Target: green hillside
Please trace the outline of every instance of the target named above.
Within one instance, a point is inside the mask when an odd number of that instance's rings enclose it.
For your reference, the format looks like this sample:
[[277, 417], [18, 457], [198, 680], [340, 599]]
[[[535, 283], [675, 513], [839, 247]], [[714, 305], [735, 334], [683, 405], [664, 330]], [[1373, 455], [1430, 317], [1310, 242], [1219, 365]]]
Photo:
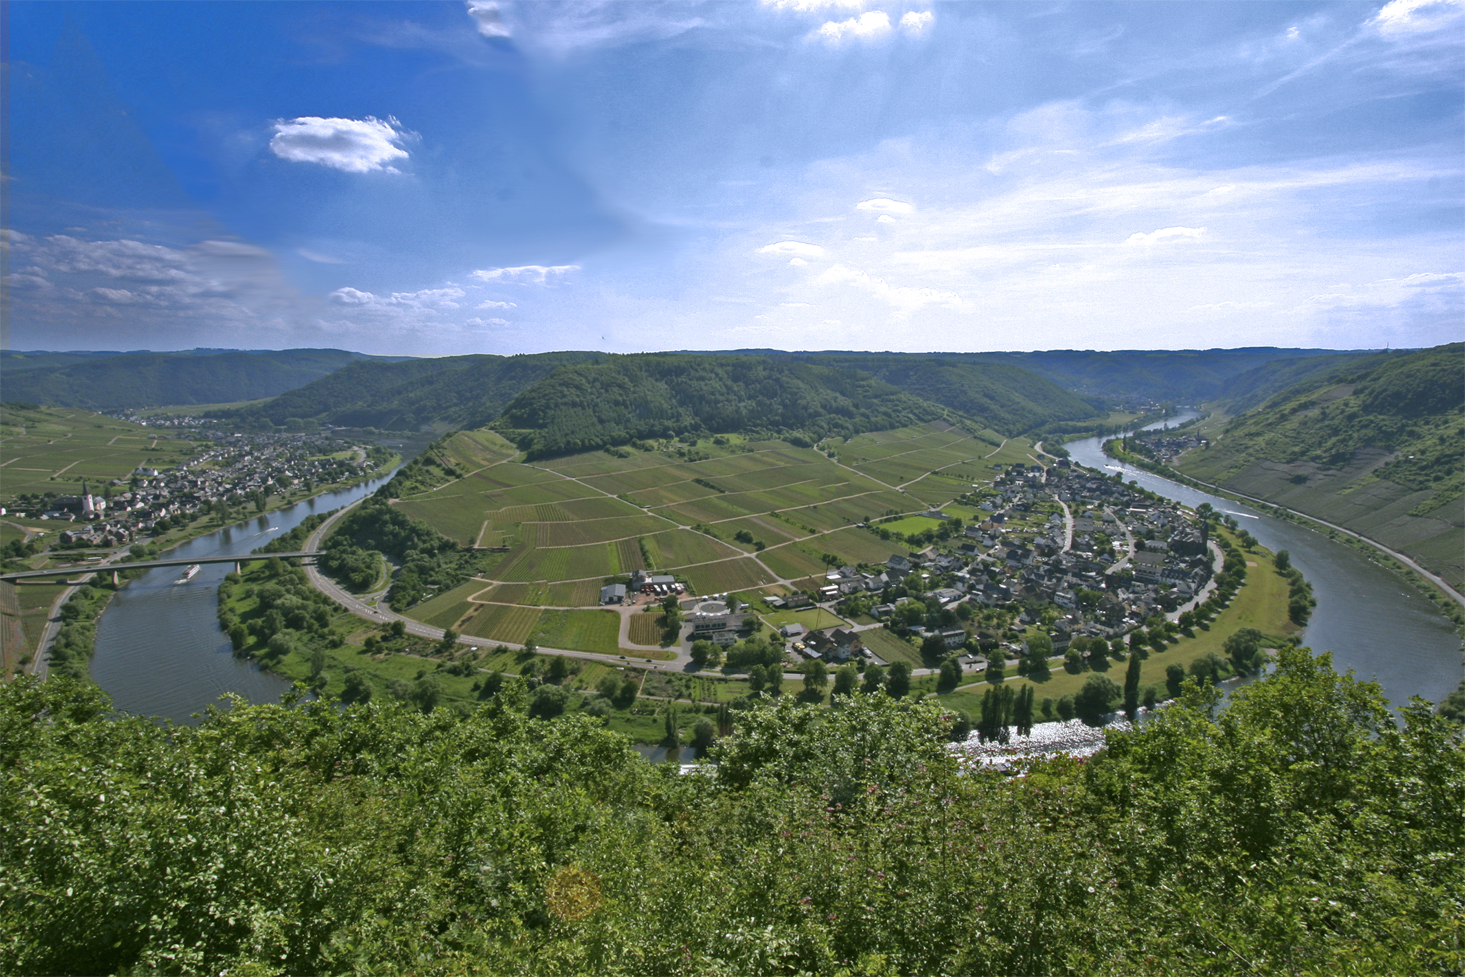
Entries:
[[1017, 433], [1055, 422], [1085, 419], [1100, 413], [1096, 404], [1085, 401], [1032, 370], [1004, 363], [968, 362], [958, 358], [852, 357], [829, 356], [814, 358], [813, 362], [862, 370], [910, 394], [951, 409], [971, 418], [978, 418], [992, 428], [1007, 433]]
[[192, 404], [215, 404], [273, 397], [327, 375], [352, 362], [364, 359], [364, 354], [334, 349], [294, 349], [275, 351], [209, 351], [120, 353], [115, 355], [81, 354], [91, 358], [73, 359], [73, 354], [10, 354], [3, 361], [6, 400], [94, 410]]
[[646, 354], [610, 357], [602, 362], [565, 367], [519, 395], [506, 407], [497, 427], [534, 457], [589, 450], [639, 439], [672, 436], [683, 433], [800, 432], [813, 441], [832, 434], [852, 435], [866, 431], [896, 428], [942, 417], [944, 410], [857, 370], [756, 357]]
[[1408, 554], [1460, 588], [1465, 579], [1465, 344], [1454, 344], [1423, 351], [1372, 357], [1357, 364], [1361, 369], [1329, 372], [1301, 382], [1232, 421], [1208, 448], [1196, 449], [1180, 459], [1179, 468], [1188, 474], [1334, 522]]
[[330, 424], [413, 431], [428, 427], [443, 429], [480, 427], [493, 420], [514, 396], [563, 365], [599, 359], [603, 354], [584, 352], [565, 352], [504, 357], [482, 354], [394, 362], [358, 362], [267, 402], [238, 412], [239, 419], [265, 419], [280, 425], [290, 418], [311, 419]]

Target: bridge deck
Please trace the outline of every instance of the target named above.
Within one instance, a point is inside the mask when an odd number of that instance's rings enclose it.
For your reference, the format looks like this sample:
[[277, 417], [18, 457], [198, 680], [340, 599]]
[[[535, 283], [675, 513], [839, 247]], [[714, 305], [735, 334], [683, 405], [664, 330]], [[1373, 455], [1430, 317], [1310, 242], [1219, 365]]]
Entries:
[[0, 580], [8, 581], [29, 578], [79, 575], [101, 571], [110, 571], [126, 569], [146, 569], [160, 567], [200, 564], [234, 563], [246, 561], [276, 558], [316, 559], [319, 553], [301, 552], [254, 553], [239, 556], [223, 556], [167, 559], [147, 561], [103, 563], [0, 574]]

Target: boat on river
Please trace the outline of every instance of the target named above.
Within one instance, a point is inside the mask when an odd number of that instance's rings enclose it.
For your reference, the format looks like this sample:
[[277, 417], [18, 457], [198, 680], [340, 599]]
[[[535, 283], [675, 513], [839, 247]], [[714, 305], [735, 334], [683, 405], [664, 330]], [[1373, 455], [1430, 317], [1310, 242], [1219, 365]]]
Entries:
[[200, 572], [201, 568], [200, 564], [190, 564], [184, 571], [178, 580], [175, 581], [175, 584], [181, 584], [185, 583]]

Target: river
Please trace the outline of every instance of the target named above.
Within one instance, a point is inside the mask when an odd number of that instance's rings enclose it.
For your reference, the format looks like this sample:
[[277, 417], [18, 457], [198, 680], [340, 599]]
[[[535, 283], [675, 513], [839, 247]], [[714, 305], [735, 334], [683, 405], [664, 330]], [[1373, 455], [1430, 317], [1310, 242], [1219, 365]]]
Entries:
[[[187, 722], [225, 693], [236, 693], [255, 703], [277, 702], [292, 683], [232, 654], [232, 644], [217, 622], [217, 587], [233, 567], [228, 564], [204, 564], [193, 578], [180, 584], [181, 566], [152, 569], [121, 587], [99, 619], [90, 675], [121, 710]], [[302, 523], [310, 514], [328, 512], [368, 495], [389, 478], [389, 474], [349, 489], [329, 492], [194, 539], [166, 552], [166, 557], [191, 558], [247, 554]]]
[[[1231, 515], [1267, 549], [1288, 549], [1292, 562], [1312, 585], [1317, 605], [1301, 637], [1315, 652], [1331, 652], [1337, 671], [1353, 670], [1359, 678], [1376, 680], [1395, 708], [1417, 695], [1436, 703], [1460, 683], [1462, 672], [1461, 642], [1452, 624], [1420, 590], [1397, 575], [1369, 561], [1362, 553], [1325, 535], [1151, 473], [1123, 465], [1102, 453], [1103, 438], [1090, 438], [1065, 444], [1074, 463], [1109, 472], [1121, 471], [1125, 479], [1191, 508], [1207, 502], [1220, 512]], [[1176, 417], [1146, 426], [1146, 430], [1176, 425], [1199, 415], [1186, 409]]]
[[[1332, 651], [1336, 668], [1378, 681], [1396, 707], [1415, 694], [1437, 702], [1460, 683], [1462, 669], [1460, 642], [1449, 620], [1412, 585], [1369, 561], [1357, 551], [1315, 532], [1144, 471], [1122, 467], [1103, 455], [1099, 437], [1066, 444], [1074, 462], [1102, 470], [1122, 470], [1125, 478], [1190, 507], [1209, 501], [1219, 511], [1233, 515], [1268, 549], [1289, 549], [1293, 562], [1312, 584], [1318, 604], [1302, 639], [1316, 651]], [[233, 656], [230, 642], [216, 622], [217, 585], [232, 567], [206, 564], [189, 582], [178, 584], [179, 568], [154, 569], [121, 589], [100, 618], [91, 675], [122, 710], [186, 721], [226, 693], [236, 693], [254, 702], [276, 702], [291, 684]], [[186, 557], [247, 554], [315, 513], [333, 510], [373, 491], [385, 478], [349, 490], [329, 493], [185, 543], [168, 554]], [[1149, 427], [1183, 422], [1194, 412]]]

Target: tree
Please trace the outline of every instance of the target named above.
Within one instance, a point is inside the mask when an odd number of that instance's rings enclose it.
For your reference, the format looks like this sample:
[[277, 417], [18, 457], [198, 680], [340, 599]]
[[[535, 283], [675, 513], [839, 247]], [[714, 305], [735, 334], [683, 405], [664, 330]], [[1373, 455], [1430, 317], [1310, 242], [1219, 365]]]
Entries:
[[765, 666], [766, 674], [766, 691], [773, 695], [780, 694], [784, 677], [783, 664], [779, 663]]
[[371, 699], [374, 689], [365, 674], [359, 671], [352, 671], [347, 674], [345, 681], [345, 687], [341, 697], [343, 702], [352, 703], [364, 703]]
[[977, 724], [977, 731], [982, 742], [993, 742], [1008, 743], [1010, 736], [1010, 723], [1015, 697], [1011, 686], [990, 687], [984, 694], [981, 706], [981, 716]]
[[1166, 687], [1171, 698], [1179, 697], [1181, 691], [1181, 687], [1185, 677], [1185, 667], [1178, 663], [1172, 663], [1166, 667]]
[[1130, 659], [1126, 673], [1123, 691], [1123, 705], [1125, 714], [1131, 722], [1136, 722], [1139, 704], [1141, 669], [1141, 663], [1137, 655], [1132, 655]]
[[619, 673], [611, 672], [603, 676], [596, 685], [597, 691], [602, 698], [609, 699], [615, 698], [620, 690], [623, 678]]
[[436, 675], [428, 674], [416, 680], [411, 689], [411, 699], [423, 713], [430, 713], [438, 705], [442, 695], [442, 686]]
[[1286, 573], [1291, 567], [1289, 550], [1281, 549], [1274, 554], [1273, 561], [1274, 567], [1280, 572]]
[[852, 695], [856, 690], [860, 680], [859, 671], [853, 663], [848, 663], [836, 669], [832, 695]]
[[826, 688], [828, 684], [828, 671], [824, 662], [818, 659], [811, 659], [803, 664], [800, 669], [804, 678], [804, 688], [799, 694], [800, 701], [818, 703], [823, 701]]
[[639, 687], [636, 679], [628, 675], [622, 679], [619, 690], [615, 697], [614, 704], [618, 709], [629, 709], [635, 702], [639, 693]]
[[569, 691], [562, 686], [551, 684], [544, 684], [535, 689], [529, 705], [528, 714], [531, 718], [544, 719], [551, 719], [563, 713], [569, 701]]
[[[1019, 735], [1026, 737], [1031, 735], [1034, 719], [1034, 688], [1030, 685], [1024, 685], [1017, 693], [1013, 709], [1013, 724], [1016, 728]], [[1003, 687], [1005, 691], [1009, 687]]]
[[454, 651], [455, 645], [459, 636], [457, 632], [451, 628], [445, 629], [445, 631], [437, 646], [437, 650], [439, 654], [449, 654]]
[[1265, 659], [1261, 646], [1266, 637], [1256, 628], [1243, 628], [1226, 638], [1223, 644], [1223, 649], [1232, 662], [1237, 672], [1253, 671], [1260, 668]]
[[1065, 694], [1059, 698], [1056, 707], [1059, 718], [1065, 722], [1070, 721], [1076, 717], [1076, 708], [1074, 696], [1070, 694]]
[[949, 658], [941, 664], [937, 685], [938, 693], [945, 694], [955, 690], [960, 685], [962, 677], [962, 670], [958, 661], [953, 658]]
[[704, 639], [700, 639], [693, 642], [690, 650], [691, 660], [698, 668], [713, 667], [721, 660], [721, 652], [713, 642]]
[[992, 658], [990, 656], [985, 673], [986, 680], [990, 683], [999, 684], [1005, 681], [1005, 653], [999, 649]]
[[546, 681], [559, 685], [569, 674], [569, 666], [568, 661], [563, 655], [553, 655], [550, 660], [546, 673]]
[[767, 682], [767, 673], [763, 665], [754, 665], [749, 669], [747, 683], [750, 691], [757, 693], [762, 691]]
[[1101, 724], [1104, 716], [1110, 712], [1115, 701], [1121, 698], [1122, 693], [1120, 687], [1104, 674], [1095, 673], [1091, 674], [1074, 700], [1075, 714], [1088, 725], [1096, 726]]
[[878, 665], [869, 665], [865, 670], [862, 691], [868, 695], [879, 691], [883, 688], [886, 676], [885, 669]]
[[716, 726], [706, 716], [697, 720], [693, 728], [692, 744], [698, 757], [705, 756], [712, 746], [716, 738]]
[[910, 679], [911, 667], [906, 661], [895, 661], [890, 667], [888, 678], [885, 685], [886, 694], [895, 699], [903, 698], [910, 692]]
[[944, 637], [938, 633], [930, 633], [923, 640], [921, 648], [922, 660], [929, 665], [933, 665], [945, 659], [948, 653], [948, 648]]

